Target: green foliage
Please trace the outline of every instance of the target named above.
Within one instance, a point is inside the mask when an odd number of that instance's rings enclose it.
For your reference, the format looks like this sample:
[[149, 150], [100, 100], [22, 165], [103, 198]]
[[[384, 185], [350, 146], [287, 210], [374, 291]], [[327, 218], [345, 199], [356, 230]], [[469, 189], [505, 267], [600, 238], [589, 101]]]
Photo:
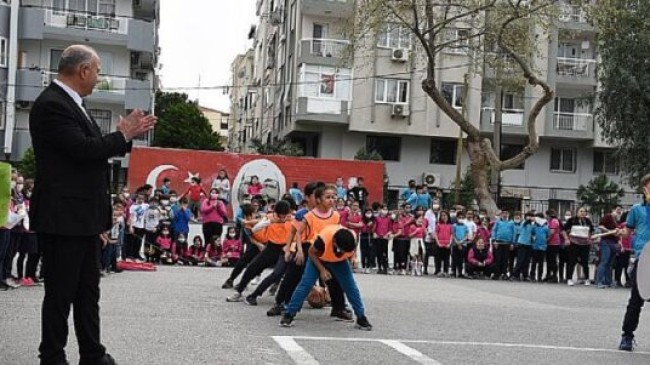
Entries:
[[619, 185], [614, 182], [609, 180], [606, 175], [599, 175], [593, 179], [586, 185], [580, 185], [577, 192], [578, 199], [585, 205], [590, 206], [590, 213], [601, 216], [615, 206], [619, 204], [620, 198], [624, 196], [624, 190]]
[[291, 143], [290, 141], [285, 139], [279, 140], [269, 143], [264, 143], [259, 139], [252, 139], [250, 143], [250, 147], [257, 153], [264, 155], [274, 155], [295, 156], [299, 157], [304, 155], [304, 153], [300, 147], [296, 144]]
[[153, 146], [170, 148], [174, 148], [198, 150], [223, 150], [219, 140], [218, 134], [214, 132], [208, 120], [202, 113], [196, 103], [188, 100], [187, 94], [179, 93], [167, 93], [158, 91], [156, 94], [156, 104], [155, 113], [158, 117], [158, 122], [155, 129], [154, 135]]
[[596, 121], [600, 126], [605, 141], [616, 148], [621, 170], [627, 182], [635, 187], [642, 176], [649, 172], [650, 160], [650, 85], [650, 29], [650, 1], [605, 0], [593, 9], [592, 16], [598, 27], [599, 41], [599, 50], [601, 62], [598, 68], [598, 77], [600, 84], [596, 114]]
[[365, 147], [361, 147], [356, 153], [354, 157], [355, 160], [375, 161], [379, 161], [383, 160], [382, 155], [381, 157], [380, 153], [375, 150], [368, 151]]
[[35, 178], [36, 174], [36, 163], [35, 156], [33, 148], [30, 147], [26, 150], [22, 159], [17, 166], [19, 172], [26, 178]]
[[[459, 195], [459, 201], [456, 203], [468, 208], [473, 207], [475, 203], [476, 198], [475, 187], [476, 187], [471, 173], [471, 166], [468, 166], [461, 180]], [[488, 168], [487, 175], [488, 186], [490, 186], [492, 181], [491, 177], [491, 170]], [[452, 191], [455, 187], [455, 182], [453, 182], [451, 186]]]

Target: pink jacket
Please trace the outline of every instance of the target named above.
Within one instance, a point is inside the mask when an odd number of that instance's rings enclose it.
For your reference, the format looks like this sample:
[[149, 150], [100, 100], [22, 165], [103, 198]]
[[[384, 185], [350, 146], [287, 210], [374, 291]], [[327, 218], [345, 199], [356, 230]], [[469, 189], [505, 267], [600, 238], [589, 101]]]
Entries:
[[347, 227], [347, 225], [349, 218], [351, 214], [350, 210], [346, 207], [345, 207], [341, 210], [337, 210], [340, 216], [340, 225]]
[[[475, 251], [479, 249], [477, 248], [473, 248], [469, 250], [468, 258], [468, 262], [473, 266], [478, 266], [480, 262], [475, 254]], [[489, 266], [492, 264], [493, 260], [493, 255], [491, 250], [487, 248], [487, 245], [484, 249], [485, 261], [484, 259], [485, 266]]]
[[216, 206], [211, 203], [212, 201], [208, 199], [204, 199], [201, 204], [200, 208], [202, 216], [202, 223], [215, 223], [224, 224], [224, 217], [227, 217], [227, 213], [224, 205], [222, 201], [218, 200]]
[[172, 248], [172, 241], [171, 237], [158, 236], [156, 242], [162, 250], [171, 250]]
[[375, 224], [374, 231], [378, 238], [384, 238], [387, 234], [391, 232], [391, 219], [387, 216], [381, 216], [381, 215], [375, 218]]
[[436, 226], [436, 231], [437, 239], [439, 247], [446, 248], [450, 246], [452, 238], [452, 225], [447, 223], [438, 222]]
[[414, 224], [412, 225], [411, 226], [409, 236], [412, 238], [418, 238], [423, 239], [426, 233], [426, 228], [424, 224], [422, 226], [418, 226]]
[[226, 258], [230, 258], [239, 259], [241, 255], [242, 247], [242, 242], [238, 239], [226, 239], [222, 245], [223, 252], [222, 256]]

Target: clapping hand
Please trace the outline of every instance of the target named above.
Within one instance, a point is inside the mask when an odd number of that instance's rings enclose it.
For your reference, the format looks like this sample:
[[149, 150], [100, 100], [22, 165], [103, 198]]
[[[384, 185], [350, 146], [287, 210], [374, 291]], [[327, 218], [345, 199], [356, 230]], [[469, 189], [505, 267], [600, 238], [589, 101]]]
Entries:
[[135, 109], [130, 114], [125, 117], [120, 116], [120, 118], [117, 124], [116, 129], [124, 134], [127, 141], [130, 141], [135, 138], [148, 132], [153, 129], [157, 121], [157, 117], [150, 115], [146, 115], [139, 109]]

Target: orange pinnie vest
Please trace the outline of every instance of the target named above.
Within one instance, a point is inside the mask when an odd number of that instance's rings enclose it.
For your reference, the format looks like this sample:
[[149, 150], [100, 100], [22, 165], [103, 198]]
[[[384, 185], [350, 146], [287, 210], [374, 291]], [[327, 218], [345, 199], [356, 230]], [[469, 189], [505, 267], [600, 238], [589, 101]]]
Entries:
[[334, 249], [334, 234], [341, 229], [348, 229], [338, 225], [331, 225], [324, 227], [318, 235], [324, 243], [324, 248], [323, 252], [319, 257], [320, 260], [326, 262], [340, 262], [348, 260], [354, 256], [354, 251], [350, 252], [346, 252], [340, 257], [336, 256]]
[[270, 243], [282, 246], [286, 244], [289, 235], [291, 231], [292, 224], [290, 219], [285, 222], [277, 222], [271, 223], [263, 229], [253, 234], [253, 238], [257, 241], [264, 244]]
[[304, 219], [307, 224], [308, 228], [308, 233], [304, 242], [308, 242], [313, 244], [318, 234], [326, 227], [332, 225], [339, 225], [340, 221], [340, 216], [338, 212], [332, 210], [327, 218], [322, 218], [315, 214], [314, 211], [311, 211], [305, 215]]

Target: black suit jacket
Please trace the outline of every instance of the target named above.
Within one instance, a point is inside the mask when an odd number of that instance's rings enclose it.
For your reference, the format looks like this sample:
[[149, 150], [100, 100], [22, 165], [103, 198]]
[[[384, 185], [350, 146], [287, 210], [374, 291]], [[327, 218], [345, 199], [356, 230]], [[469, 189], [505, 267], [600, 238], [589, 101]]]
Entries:
[[119, 131], [103, 136], [100, 129], [94, 121], [88, 120], [83, 111], [65, 91], [55, 83], [51, 83], [38, 97], [31, 110], [29, 120], [30, 131], [36, 160], [36, 171], [35, 186], [30, 204], [30, 224], [32, 229], [39, 233], [74, 236], [87, 236], [96, 235], [109, 229], [111, 225], [111, 213], [109, 183], [110, 175], [109, 158], [124, 155], [130, 151], [131, 146]]

